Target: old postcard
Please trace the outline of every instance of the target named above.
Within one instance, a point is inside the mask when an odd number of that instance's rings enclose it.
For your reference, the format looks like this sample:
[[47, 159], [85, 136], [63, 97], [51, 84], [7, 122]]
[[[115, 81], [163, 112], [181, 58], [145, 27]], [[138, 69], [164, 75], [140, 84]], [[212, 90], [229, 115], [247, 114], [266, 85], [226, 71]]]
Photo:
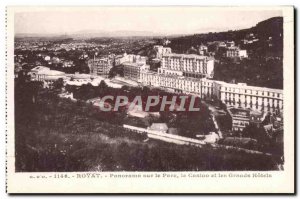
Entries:
[[7, 63], [6, 68], [7, 96], [7, 193], [294, 193], [294, 142], [294, 10], [293, 6], [269, 7], [199, 7], [193, 6], [117, 7], [70, 7], [7, 7]]

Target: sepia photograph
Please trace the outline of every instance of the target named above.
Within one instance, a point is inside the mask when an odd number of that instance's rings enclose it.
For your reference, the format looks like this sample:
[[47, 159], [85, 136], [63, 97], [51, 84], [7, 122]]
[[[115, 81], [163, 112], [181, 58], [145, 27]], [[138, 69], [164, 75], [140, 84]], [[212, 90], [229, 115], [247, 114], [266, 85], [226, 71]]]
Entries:
[[[292, 172], [293, 157], [288, 157], [294, 149], [293, 90], [294, 83], [293, 46], [293, 30], [293, 7], [195, 7], [191, 6], [159, 7], [104, 7], [9, 7], [7, 11], [9, 20], [8, 55], [8, 84], [8, 107], [11, 111], [8, 133], [9, 170], [14, 174], [30, 174], [30, 178], [38, 178], [37, 173], [44, 173], [46, 178], [80, 178], [91, 173], [101, 178], [138, 178], [141, 172], [158, 177], [173, 178], [205, 178], [211, 172], [232, 172], [223, 176], [231, 178], [247, 178], [248, 173], [253, 178], [271, 178], [273, 172], [283, 175], [287, 172]], [[292, 123], [287, 131], [286, 118]], [[286, 133], [291, 138], [287, 142]], [[79, 174], [67, 176], [74, 172]]]

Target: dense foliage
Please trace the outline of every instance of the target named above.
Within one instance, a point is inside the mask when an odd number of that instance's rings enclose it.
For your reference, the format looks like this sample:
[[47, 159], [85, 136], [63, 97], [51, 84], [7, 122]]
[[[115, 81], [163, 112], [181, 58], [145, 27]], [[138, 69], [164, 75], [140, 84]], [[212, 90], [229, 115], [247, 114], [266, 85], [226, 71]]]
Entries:
[[[119, 117], [122, 123], [130, 124], [136, 126], [146, 127], [150, 126], [152, 122], [161, 123], [167, 123], [168, 127], [179, 128], [179, 134], [185, 136], [194, 138], [198, 134], [207, 134], [215, 130], [213, 123], [210, 116], [210, 112], [205, 104], [201, 102], [200, 98], [196, 98], [194, 106], [200, 108], [200, 111], [190, 112], [190, 111], [170, 111], [169, 106], [171, 105], [167, 105], [165, 110], [163, 111], [160, 110], [161, 106], [161, 102], [157, 105], [150, 108], [150, 111], [155, 112], [160, 112], [161, 117], [159, 118], [152, 117], [144, 119], [125, 118], [125, 114], [121, 111], [125, 111], [123, 107], [119, 112], [107, 113], [102, 114], [111, 114], [113, 118]], [[125, 86], [120, 89], [111, 88], [106, 85], [103, 80], [99, 85], [95, 87], [90, 84], [84, 85], [80, 87], [74, 86], [67, 86], [66, 90], [73, 93], [75, 98], [81, 100], [86, 100], [97, 97], [102, 97], [108, 95], [114, 96], [114, 100], [108, 102], [113, 106], [118, 95], [119, 96], [127, 96], [131, 103], [136, 96], [141, 96], [143, 109], [145, 109], [146, 104], [148, 96], [166, 96], [168, 100], [171, 100], [173, 96], [177, 96], [178, 101], [177, 103], [179, 106], [179, 95], [172, 93], [167, 92], [159, 89], [151, 89], [147, 87], [129, 87]], [[187, 110], [190, 104], [189, 97], [186, 101], [186, 110]]]
[[272, 88], [283, 89], [283, 73], [282, 60], [273, 60], [275, 59], [270, 60], [258, 59], [255, 58], [251, 59], [246, 59], [236, 63], [230, 60], [223, 61], [215, 63], [214, 79], [224, 81], [226, 82], [245, 83], [252, 86], [256, 86]]

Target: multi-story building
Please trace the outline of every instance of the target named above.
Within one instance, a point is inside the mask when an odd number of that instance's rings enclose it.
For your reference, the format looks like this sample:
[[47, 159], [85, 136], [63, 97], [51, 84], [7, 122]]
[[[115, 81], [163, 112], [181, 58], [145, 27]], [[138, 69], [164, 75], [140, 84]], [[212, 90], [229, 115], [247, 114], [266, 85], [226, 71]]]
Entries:
[[192, 94], [197, 95], [202, 98], [213, 98], [214, 81], [204, 78], [202, 79], [185, 77], [183, 76], [179, 77], [175, 75], [160, 74], [153, 72], [148, 71], [150, 72], [142, 72], [141, 75], [141, 82], [145, 85], [164, 88], [169, 90], [173, 90], [174, 92], [179, 93]]
[[204, 45], [200, 45], [199, 48], [199, 53], [200, 55], [204, 55], [208, 53], [208, 47]]
[[113, 60], [111, 58], [107, 57], [102, 57], [104, 58], [95, 58], [88, 60], [88, 65], [90, 69], [90, 74], [94, 76], [102, 76], [107, 77], [110, 71], [113, 66]]
[[169, 47], [165, 47], [158, 45], [156, 45], [152, 48], [155, 50], [156, 54], [156, 58], [158, 59], [162, 59], [163, 56], [169, 54], [173, 53], [172, 52], [171, 48]]
[[283, 90], [279, 89], [274, 89], [262, 87], [249, 86], [245, 84], [232, 84], [224, 82], [219, 81], [215, 83], [215, 89], [214, 89], [216, 97], [226, 104], [231, 106], [249, 108], [256, 110], [273, 112], [277, 110], [283, 110]]
[[141, 71], [145, 71], [149, 70], [150, 66], [148, 65], [146, 65], [146, 57], [140, 56], [141, 55], [127, 54], [126, 53], [121, 57], [120, 57], [117, 59], [115, 59], [116, 65], [123, 65], [124, 76], [125, 78], [130, 79], [134, 81], [140, 81], [140, 75]]
[[171, 41], [167, 39], [163, 39], [163, 43], [162, 41], [163, 45], [167, 45], [171, 43]]
[[125, 59], [125, 54], [126, 53], [115, 56], [115, 64], [116, 66], [120, 65], [124, 62], [125, 62], [126, 57]]
[[237, 108], [230, 108], [229, 107], [228, 112], [231, 118], [232, 124], [232, 130], [235, 131], [241, 131], [247, 126], [250, 124], [250, 110], [248, 110]]
[[232, 131], [243, 131], [245, 127], [249, 125], [249, 124], [253, 124], [258, 127], [260, 127], [263, 121], [265, 120], [267, 113], [263, 113], [255, 111], [251, 111], [250, 109], [246, 109], [242, 108], [230, 107], [232, 108], [228, 108], [227, 110], [231, 118], [232, 126]]
[[228, 47], [226, 51], [226, 57], [231, 58], [246, 58], [248, 57], [247, 52], [246, 50], [242, 50], [238, 47], [234, 47], [236, 46], [232, 47]]
[[226, 46], [229, 47], [234, 47], [235, 46], [235, 42], [233, 41], [226, 41]]
[[168, 54], [163, 56], [162, 61], [162, 67], [157, 71], [161, 74], [168, 74], [180, 76], [192, 77], [199, 78], [206, 77], [210, 78], [213, 77], [214, 67], [214, 61], [212, 58], [205, 56], [196, 55], [190, 54], [177, 54], [171, 53], [173, 54]]
[[227, 44], [225, 42], [221, 41], [219, 42], [217, 42], [218, 47], [221, 48], [226, 48], [227, 46]]
[[184, 77], [183, 76], [179, 77], [175, 75], [165, 74], [160, 74], [153, 72], [142, 72], [140, 77], [141, 81], [144, 85], [156, 86], [168, 89], [171, 89], [175, 92], [181, 93], [192, 94], [196, 95], [204, 99], [217, 99], [221, 101], [227, 105], [227, 106], [239, 108], [249, 108], [255, 110], [266, 112], [272, 112], [279, 111], [283, 110], [283, 91], [280, 89], [275, 89], [260, 87], [249, 86], [245, 84], [233, 84], [220, 81], [211, 80], [206, 78], [201, 79]]
[[140, 79], [141, 75], [140, 75], [142, 71], [148, 71], [149, 69], [149, 65], [146, 65], [142, 63], [138, 63], [126, 62], [123, 64], [124, 77], [131, 80], [138, 81], [139, 83]]

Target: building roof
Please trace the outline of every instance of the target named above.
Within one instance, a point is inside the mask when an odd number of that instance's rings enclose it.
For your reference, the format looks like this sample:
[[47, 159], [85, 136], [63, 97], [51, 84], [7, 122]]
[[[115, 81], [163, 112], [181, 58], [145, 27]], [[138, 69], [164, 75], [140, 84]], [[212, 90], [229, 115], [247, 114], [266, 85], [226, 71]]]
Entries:
[[231, 83], [220, 81], [213, 81], [223, 86], [234, 88], [247, 89], [255, 90], [259, 91], [263, 91], [263, 90], [271, 92], [283, 93], [283, 90], [281, 89], [277, 89], [264, 87], [252, 86], [244, 84], [237, 84]]
[[76, 74], [70, 74], [70, 78], [71, 77], [75, 79], [90, 79], [91, 77], [91, 75], [89, 74], [82, 74], [76, 73], [78, 74], [74, 73]]
[[250, 110], [241, 108], [229, 108], [228, 110], [229, 114], [233, 117], [243, 117], [248, 118], [250, 115]]
[[65, 75], [65, 73], [61, 71], [54, 70], [50, 70], [50, 68], [42, 66], [38, 66], [30, 70], [33, 72], [35, 72], [40, 75], [55, 76]]
[[272, 131], [273, 129], [273, 124], [266, 124], [268, 125], [264, 125], [263, 127], [265, 131]]
[[65, 73], [61, 71], [51, 70], [49, 71], [45, 71], [44, 74], [50, 76], [56, 76], [61, 75], [65, 75]]
[[229, 50], [240, 50], [240, 48], [236, 46], [232, 46], [227, 48]]
[[94, 98], [89, 99], [85, 102], [89, 103], [93, 103], [102, 99], [100, 97], [96, 97]]
[[50, 70], [50, 68], [43, 66], [37, 66], [33, 68], [32, 67], [31, 71], [35, 71], [46, 70]]
[[145, 65], [146, 64], [142, 63], [136, 62], [138, 63], [134, 62], [135, 63], [131, 62], [124, 62], [123, 65], [137, 67], [141, 67]]
[[125, 56], [122, 54], [121, 55], [117, 55], [115, 56], [116, 60], [118, 58], [123, 58]]
[[131, 110], [129, 110], [128, 109], [127, 114], [134, 117], [144, 118], [150, 115], [148, 113], [141, 110], [135, 109]]
[[154, 71], [142, 71], [142, 73], [151, 75], [155, 75], [163, 77], [176, 78], [176, 79], [187, 80], [195, 82], [199, 82], [205, 80], [203, 81], [210, 82], [215, 82], [215, 80], [212, 80], [204, 78], [197, 78], [182, 76], [180, 76], [172, 74], [160, 74]]
[[238, 83], [238, 84], [223, 82], [225, 81], [212, 80], [205, 78], [196, 78], [190, 77], [180, 76], [169, 74], [160, 74], [156, 72], [152, 71], [143, 71], [142, 73], [151, 75], [155, 75], [163, 77], [168, 77], [180, 79], [184, 79], [193, 81], [197, 82], [198, 81], [203, 81], [217, 84], [217, 85], [231, 88], [235, 88], [248, 90], [265, 91], [278, 93], [283, 94], [283, 90], [282, 89], [278, 89], [263, 87], [254, 86], [250, 86], [244, 83]]
[[250, 113], [250, 121], [256, 123], [261, 123], [265, 118], [267, 114], [265, 113], [264, 113], [257, 111], [251, 110]]
[[162, 61], [158, 58], [153, 58], [152, 61], [155, 62], [159, 62]]
[[171, 53], [169, 54], [163, 55], [163, 57], [175, 57], [182, 58], [180, 57], [184, 58], [199, 59], [206, 59], [209, 57], [200, 55], [192, 54], [181, 54]]
[[150, 126], [150, 130], [159, 131], [167, 131], [168, 129], [168, 127], [166, 123], [154, 123]]

